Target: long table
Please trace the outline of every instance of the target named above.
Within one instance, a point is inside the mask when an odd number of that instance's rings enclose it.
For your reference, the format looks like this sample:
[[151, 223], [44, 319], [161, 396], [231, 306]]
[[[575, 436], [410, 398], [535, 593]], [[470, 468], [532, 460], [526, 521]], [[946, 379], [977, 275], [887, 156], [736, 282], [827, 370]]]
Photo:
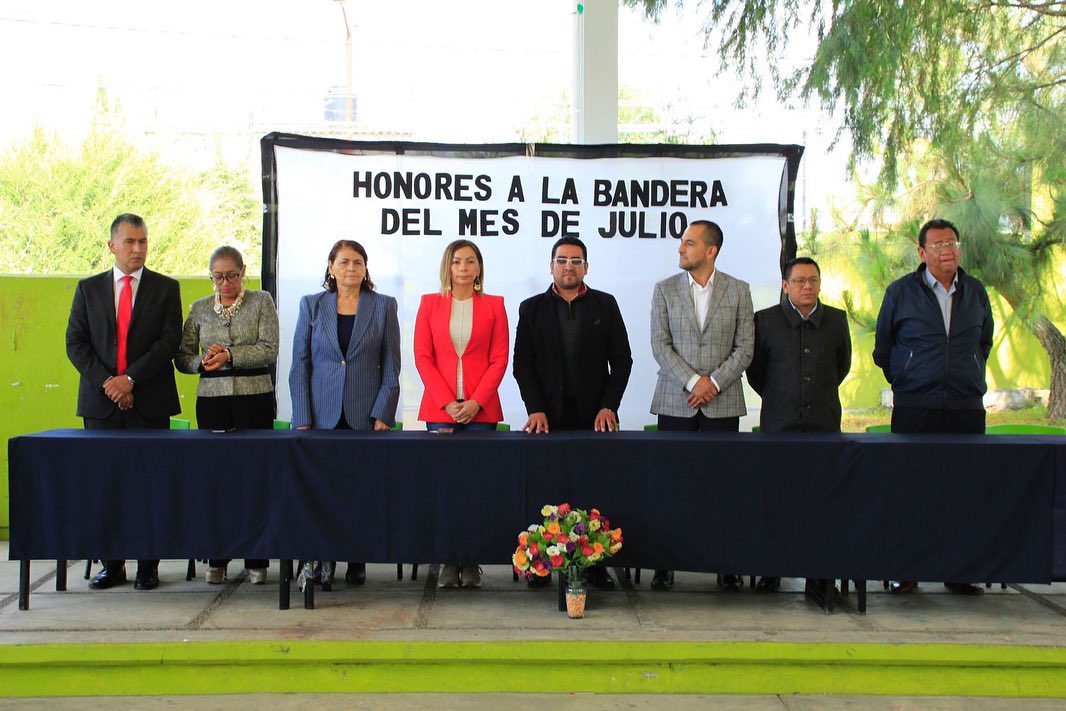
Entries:
[[542, 504], [563, 502], [601, 509], [624, 533], [624, 549], [611, 563], [621, 566], [816, 578], [1045, 583], [1066, 573], [1066, 437], [933, 435], [706, 434], [654, 432], [582, 433], [360, 433], [325, 431], [111, 431], [55, 430], [9, 440], [10, 559], [27, 562], [31, 559], [238, 558], [357, 560], [376, 562], [509, 561], [518, 531], [539, 520]]

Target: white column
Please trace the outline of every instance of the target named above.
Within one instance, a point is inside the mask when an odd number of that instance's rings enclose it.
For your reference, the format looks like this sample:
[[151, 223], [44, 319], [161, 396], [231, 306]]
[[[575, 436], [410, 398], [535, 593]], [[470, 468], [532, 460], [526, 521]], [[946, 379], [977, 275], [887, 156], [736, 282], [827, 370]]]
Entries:
[[618, 143], [618, 0], [585, 0], [574, 4], [574, 66], [573, 108], [574, 143], [582, 144]]

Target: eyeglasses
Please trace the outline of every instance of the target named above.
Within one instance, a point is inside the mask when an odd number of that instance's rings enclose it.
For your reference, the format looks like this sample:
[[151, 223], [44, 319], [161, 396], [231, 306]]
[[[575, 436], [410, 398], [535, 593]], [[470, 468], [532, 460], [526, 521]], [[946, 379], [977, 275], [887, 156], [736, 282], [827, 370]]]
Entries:
[[947, 249], [956, 250], [961, 248], [961, 241], [950, 241], [948, 242], [927, 243], [925, 247], [926, 250], [939, 251]]
[[555, 265], [560, 266], [565, 266], [569, 264], [575, 267], [581, 267], [586, 264], [586, 260], [579, 257], [573, 257], [569, 258], [560, 256], [553, 259]]
[[816, 288], [820, 283], [820, 277], [816, 276], [803, 278], [799, 277], [790, 279], [789, 282], [797, 287], [802, 287], [809, 283]]
[[222, 284], [223, 282], [232, 283], [238, 282], [241, 278], [241, 274], [237, 272], [235, 273], [229, 273], [225, 274], [217, 273], [213, 273], [209, 276], [215, 284]]

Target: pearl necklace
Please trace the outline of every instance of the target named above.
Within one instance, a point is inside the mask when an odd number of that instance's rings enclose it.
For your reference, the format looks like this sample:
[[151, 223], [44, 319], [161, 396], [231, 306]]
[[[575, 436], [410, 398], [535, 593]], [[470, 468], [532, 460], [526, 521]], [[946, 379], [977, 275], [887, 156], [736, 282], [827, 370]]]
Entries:
[[218, 292], [215, 293], [213, 311], [222, 319], [229, 318], [236, 314], [240, 309], [242, 305], [245, 292], [243, 286], [234, 302], [229, 306], [224, 306], [221, 304], [220, 295]]

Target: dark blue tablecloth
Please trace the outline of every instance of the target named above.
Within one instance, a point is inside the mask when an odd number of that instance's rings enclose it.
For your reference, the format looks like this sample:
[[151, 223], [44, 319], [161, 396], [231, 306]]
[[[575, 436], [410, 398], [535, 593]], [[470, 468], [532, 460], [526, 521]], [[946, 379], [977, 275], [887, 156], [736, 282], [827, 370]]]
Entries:
[[11, 559], [146, 558], [314, 558], [376, 562], [509, 561], [517, 532], [540, 519], [539, 508], [547, 502], [599, 508], [624, 531], [625, 543], [617, 564], [650, 568], [836, 578], [1045, 582], [1066, 572], [1066, 485], [1066, 437], [643, 433], [465, 433], [461, 434], [264, 431], [223, 434], [200, 431], [113, 432], [60, 430], [10, 439]]

